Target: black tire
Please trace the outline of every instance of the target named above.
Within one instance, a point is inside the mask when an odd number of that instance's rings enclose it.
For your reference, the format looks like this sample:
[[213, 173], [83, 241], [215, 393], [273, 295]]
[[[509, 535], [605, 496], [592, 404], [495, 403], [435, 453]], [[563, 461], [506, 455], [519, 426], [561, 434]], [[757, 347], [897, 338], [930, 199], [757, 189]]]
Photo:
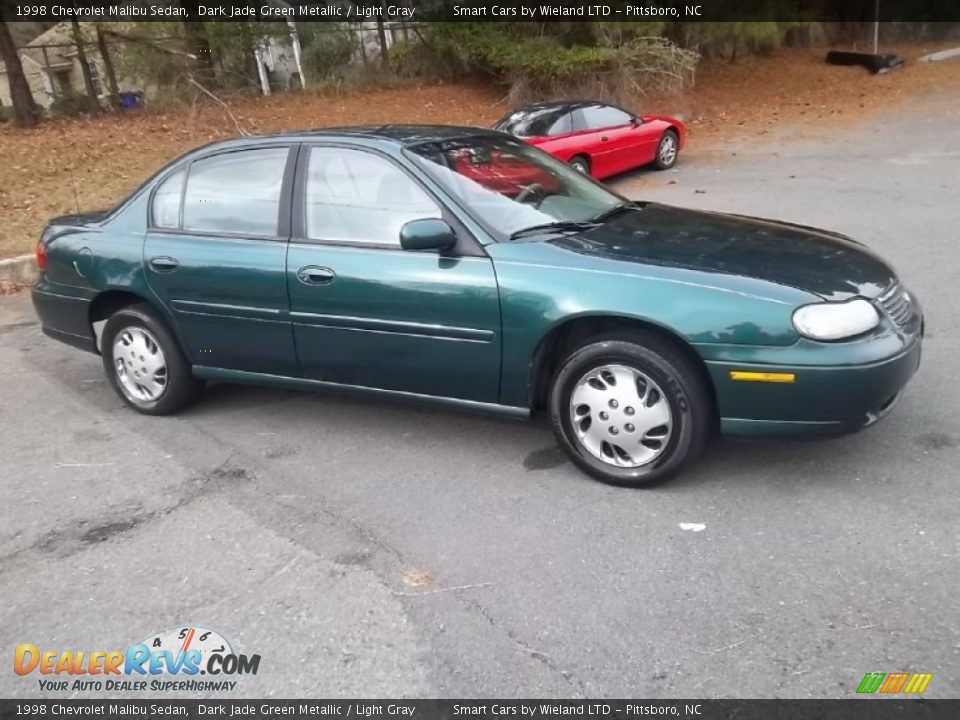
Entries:
[[581, 173], [589, 177], [591, 174], [591, 168], [589, 158], [583, 155], [577, 155], [570, 159], [569, 165]]
[[[202, 390], [203, 382], [192, 375], [191, 366], [183, 354], [178, 342], [161, 317], [146, 302], [126, 307], [112, 314], [103, 328], [101, 344], [104, 368], [108, 378], [117, 394], [131, 407], [141, 413], [149, 415], [167, 415], [175, 413], [195, 401]], [[164, 386], [153, 399], [133, 396], [124, 386], [119, 375], [114, 349], [118, 335], [128, 330], [136, 335], [136, 327], [145, 330], [147, 335], [140, 335], [156, 341], [165, 365]], [[124, 373], [129, 360], [131, 374], [141, 371], [145, 366], [138, 367], [131, 365], [137, 358], [124, 359]]]
[[[672, 129], [668, 129], [663, 134], [658, 145], [655, 159], [653, 164], [656, 169], [661, 170], [666, 170], [672, 168], [676, 163], [679, 157], [679, 136], [676, 131]], [[665, 148], [665, 145], [672, 142], [674, 151], [667, 161], [662, 160]]]
[[[680, 348], [654, 334], [639, 331], [628, 334], [599, 337], [571, 352], [558, 368], [552, 383], [549, 401], [550, 420], [558, 442], [578, 467], [599, 481], [620, 486], [647, 487], [667, 481], [701, 453], [710, 435], [715, 412], [710, 388], [700, 368]], [[636, 414], [637, 425], [641, 425], [643, 410], [628, 406], [618, 410], [607, 410], [610, 426], [604, 432], [622, 431], [622, 436], [611, 438], [613, 450], [606, 461], [597, 456], [581, 442], [575, 431], [571, 397], [582, 379], [603, 366], [622, 366], [639, 373], [654, 383], [645, 385], [648, 397], [659, 402], [658, 393], [669, 407], [671, 424], [664, 439], [653, 452], [658, 454], [644, 464], [632, 467], [616, 465], [617, 459], [623, 460], [624, 447], [643, 451], [647, 441], [630, 433], [641, 429], [616, 423], [633, 420], [622, 413]], [[576, 420], [582, 432], [584, 420]], [[637, 437], [637, 445], [629, 444]], [[596, 412], [589, 417], [601, 417]], [[663, 434], [662, 430], [649, 432]]]

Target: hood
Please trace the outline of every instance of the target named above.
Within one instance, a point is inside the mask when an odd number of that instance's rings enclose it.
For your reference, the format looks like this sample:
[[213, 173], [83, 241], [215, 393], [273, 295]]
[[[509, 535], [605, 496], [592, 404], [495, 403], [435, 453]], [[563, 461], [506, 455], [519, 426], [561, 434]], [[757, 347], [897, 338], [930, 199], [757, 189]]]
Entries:
[[858, 243], [839, 235], [812, 228], [751, 217], [691, 210], [652, 203], [637, 205], [636, 209], [618, 214], [602, 225], [580, 234], [549, 240], [554, 246], [595, 257], [647, 265], [687, 269], [720, 275], [748, 277], [795, 288], [831, 300], [840, 300], [859, 295], [876, 298], [895, 281], [895, 274], [888, 264]]

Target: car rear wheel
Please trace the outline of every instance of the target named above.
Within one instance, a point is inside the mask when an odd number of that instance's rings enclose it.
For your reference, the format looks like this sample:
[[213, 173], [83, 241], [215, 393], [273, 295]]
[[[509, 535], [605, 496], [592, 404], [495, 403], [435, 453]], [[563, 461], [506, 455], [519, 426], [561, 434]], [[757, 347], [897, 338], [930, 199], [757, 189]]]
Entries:
[[588, 159], [584, 156], [579, 155], [572, 158], [569, 163], [572, 168], [584, 175], [590, 176], [590, 164]]
[[593, 477], [606, 483], [635, 487], [648, 486], [668, 480], [700, 453], [709, 435], [713, 411], [709, 389], [698, 366], [670, 343], [652, 334], [639, 332], [625, 336], [600, 338], [572, 352], [562, 363], [552, 383], [549, 406], [552, 427], [559, 442], [577, 466]]
[[176, 340], [164, 322], [149, 305], [139, 304], [124, 308], [111, 315], [104, 328], [101, 342], [104, 367], [110, 381], [118, 395], [129, 405], [141, 413], [152, 415], [165, 415], [174, 413], [191, 403], [199, 396], [203, 383], [192, 375], [191, 369]]
[[658, 145], [656, 157], [654, 163], [655, 167], [659, 170], [666, 170], [671, 168], [676, 164], [679, 154], [679, 138], [677, 134], [674, 130], [668, 130], [664, 132]]

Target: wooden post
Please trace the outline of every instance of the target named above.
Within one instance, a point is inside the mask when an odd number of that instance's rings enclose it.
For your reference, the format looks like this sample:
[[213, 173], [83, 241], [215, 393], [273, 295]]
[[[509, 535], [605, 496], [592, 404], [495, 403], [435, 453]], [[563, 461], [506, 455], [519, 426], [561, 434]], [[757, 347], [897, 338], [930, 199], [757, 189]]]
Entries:
[[52, 72], [50, 68], [50, 65], [47, 46], [45, 45], [40, 47], [43, 60], [43, 70], [46, 77], [50, 95], [52, 97], [59, 93], [55, 85], [55, 80]]

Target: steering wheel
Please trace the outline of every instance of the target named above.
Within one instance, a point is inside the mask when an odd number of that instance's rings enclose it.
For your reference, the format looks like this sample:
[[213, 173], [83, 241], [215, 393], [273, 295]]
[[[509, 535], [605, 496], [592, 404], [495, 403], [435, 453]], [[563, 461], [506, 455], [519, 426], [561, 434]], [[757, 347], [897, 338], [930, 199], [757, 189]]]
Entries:
[[540, 193], [541, 195], [538, 201], [532, 204], [535, 208], [539, 208], [546, 196], [545, 187], [538, 181], [524, 187], [518, 195], [514, 198], [515, 202], [522, 203], [532, 196], [536, 193]]

